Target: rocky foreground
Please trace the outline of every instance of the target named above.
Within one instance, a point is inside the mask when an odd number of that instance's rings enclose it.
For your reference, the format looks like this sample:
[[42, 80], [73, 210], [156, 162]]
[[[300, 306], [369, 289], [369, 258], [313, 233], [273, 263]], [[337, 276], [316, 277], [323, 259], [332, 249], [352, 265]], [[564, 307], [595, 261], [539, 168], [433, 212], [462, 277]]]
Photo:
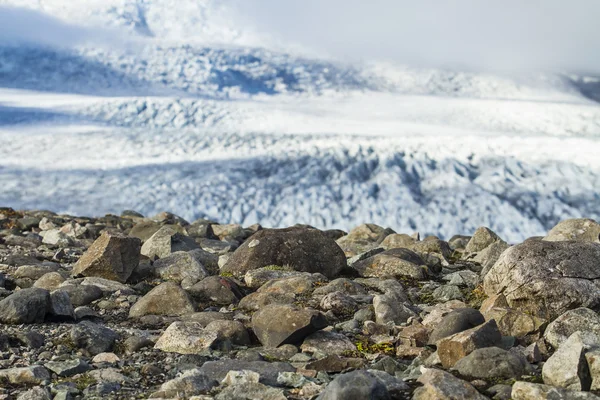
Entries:
[[456, 236], [447, 241], [397, 233], [373, 224], [362, 225], [348, 233], [336, 230], [322, 231], [303, 225], [280, 230], [217, 224], [203, 219], [190, 223], [168, 212], [149, 218], [131, 211], [99, 218], [74, 217], [43, 211], [15, 211], [5, 207], [0, 212], [0, 399], [135, 399], [139, 398], [190, 399], [476, 399], [600, 399], [600, 382], [600, 224], [584, 219], [562, 221], [543, 238], [531, 238], [512, 247], [487, 228], [480, 228], [471, 236]]

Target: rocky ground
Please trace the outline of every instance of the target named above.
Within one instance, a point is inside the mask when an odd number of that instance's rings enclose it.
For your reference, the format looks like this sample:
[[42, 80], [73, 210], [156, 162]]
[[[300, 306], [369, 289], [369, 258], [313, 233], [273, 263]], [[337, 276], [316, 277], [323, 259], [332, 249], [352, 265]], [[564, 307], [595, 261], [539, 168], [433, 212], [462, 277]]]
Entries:
[[322, 231], [304, 225], [280, 229], [226, 225], [200, 219], [192, 224], [168, 212], [147, 218], [133, 211], [97, 218], [67, 216], [45, 211], [18, 211], [2, 207], [0, 217], [0, 399], [138, 399], [142, 398], [221, 399], [511, 399], [600, 399], [600, 308], [600, 223], [582, 219], [562, 221], [544, 237], [531, 238], [520, 244], [509, 245], [488, 228], [480, 228], [471, 236], [455, 236], [448, 241], [403, 234], [372, 224], [361, 225], [348, 233], [336, 230]]

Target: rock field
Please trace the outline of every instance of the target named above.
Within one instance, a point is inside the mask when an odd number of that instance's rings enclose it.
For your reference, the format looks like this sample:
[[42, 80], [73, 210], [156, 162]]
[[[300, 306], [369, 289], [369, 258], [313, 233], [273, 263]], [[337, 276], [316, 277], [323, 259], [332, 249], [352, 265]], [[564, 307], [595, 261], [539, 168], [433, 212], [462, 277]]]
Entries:
[[148, 218], [134, 211], [97, 218], [58, 215], [49, 211], [20, 211], [0, 207], [0, 399], [42, 400], [49, 399], [245, 399], [394, 400], [512, 399], [517, 400], [600, 399], [600, 224], [588, 218], [562, 221], [543, 237], [532, 237], [519, 244], [509, 243], [484, 226], [467, 236], [457, 235], [448, 240], [401, 233], [373, 224], [360, 225], [349, 232], [316, 229], [304, 224], [282, 229], [219, 223], [202, 219], [191, 223], [167, 211]]

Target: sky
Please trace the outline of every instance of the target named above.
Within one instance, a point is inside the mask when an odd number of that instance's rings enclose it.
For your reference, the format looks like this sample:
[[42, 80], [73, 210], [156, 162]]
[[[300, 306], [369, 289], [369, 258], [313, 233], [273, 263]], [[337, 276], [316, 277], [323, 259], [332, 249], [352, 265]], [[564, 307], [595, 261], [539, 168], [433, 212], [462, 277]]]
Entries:
[[[87, 0], [51, 0], [60, 5], [57, 10], [67, 7], [89, 9], [95, 7], [139, 8], [157, 17], [153, 20], [155, 31], [165, 36], [170, 29], [183, 40], [189, 40], [194, 32], [202, 33], [211, 32], [211, 41], [221, 36], [225, 42], [231, 38], [230, 30], [250, 32], [252, 37], [260, 38], [253, 44], [268, 46], [275, 43], [351, 61], [388, 61], [420, 67], [438, 67], [465, 70], [540, 70], [600, 73], [600, 0], [296, 0], [108, 0], [91, 3]], [[76, 21], [64, 20], [30, 9], [0, 6], [0, 43], [27, 41], [59, 46], [71, 46], [89, 42], [111, 44], [120, 42], [125, 34], [112, 28], [91, 27], [88, 20]], [[223, 15], [208, 11], [228, 9], [232, 18], [212, 24], [206, 21], [206, 15]], [[21, 4], [21, 0], [4, 0], [10, 4]], [[189, 29], [180, 29], [187, 24]]]
[[284, 41], [293, 42], [342, 58], [358, 60], [385, 60], [423, 66], [487, 69], [535, 69], [600, 71], [600, 0], [594, 0], [398, 0], [312, 0], [292, 1], [270, 0], [238, 0], [237, 7], [240, 17], [247, 23]]

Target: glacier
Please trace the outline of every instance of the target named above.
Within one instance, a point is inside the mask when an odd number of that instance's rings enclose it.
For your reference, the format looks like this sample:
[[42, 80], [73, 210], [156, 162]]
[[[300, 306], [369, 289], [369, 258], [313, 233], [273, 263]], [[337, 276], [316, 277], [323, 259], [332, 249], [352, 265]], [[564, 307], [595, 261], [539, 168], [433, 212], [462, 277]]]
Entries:
[[[16, 208], [43, 209], [78, 215], [100, 215], [134, 209], [148, 216], [167, 210], [188, 219], [209, 218], [215, 221], [281, 227], [303, 222], [317, 227], [347, 229], [367, 221], [409, 233], [416, 231], [446, 238], [459, 233], [468, 234], [484, 224], [512, 242], [543, 234], [561, 219], [579, 217], [600, 218], [600, 80], [593, 76], [543, 72], [511, 74], [414, 67], [374, 61], [353, 64], [266, 39], [229, 22], [227, 1], [114, 0], [86, 2], [85, 6], [62, 0], [26, 1], [0, 0], [0, 7], [20, 5], [61, 22], [95, 24], [108, 32], [101, 43], [56, 44], [0, 41], [0, 204]], [[105, 41], [117, 33], [126, 40], [116, 46]]]

